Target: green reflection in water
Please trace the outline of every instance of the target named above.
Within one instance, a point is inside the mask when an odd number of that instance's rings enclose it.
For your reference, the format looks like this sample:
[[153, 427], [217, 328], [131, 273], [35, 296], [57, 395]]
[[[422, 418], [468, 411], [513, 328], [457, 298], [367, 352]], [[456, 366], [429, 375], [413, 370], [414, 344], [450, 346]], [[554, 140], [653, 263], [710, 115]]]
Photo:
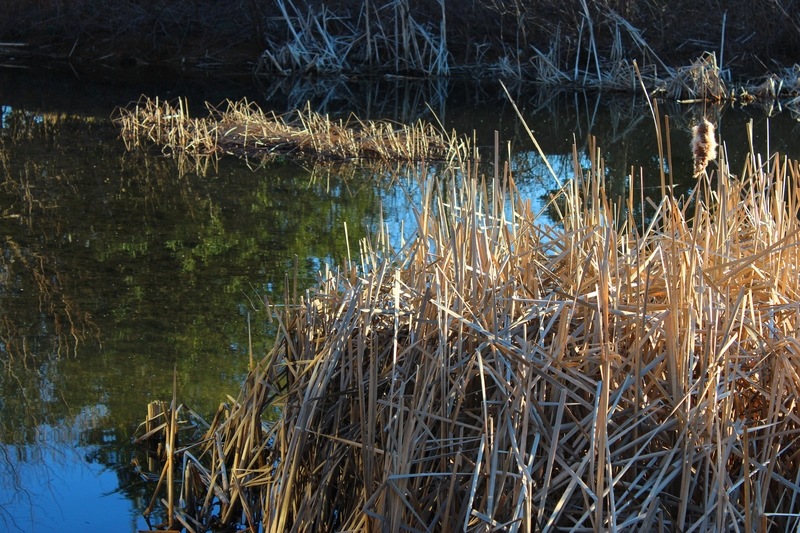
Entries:
[[[0, 473], [0, 523], [25, 525], [29, 511], [16, 509], [27, 501], [34, 510], [45, 489], [19, 474], [39, 460], [44, 468], [57, 468], [32, 450], [78, 449], [86, 461], [111, 467], [119, 478], [120, 490], [138, 510], [146, 506], [149, 489], [132, 473], [130, 438], [151, 400], [172, 398], [173, 368], [177, 371], [178, 399], [202, 415], [211, 414], [227, 394], [235, 394], [249, 364], [247, 320], [250, 314], [256, 360], [267, 351], [272, 330], [260, 298], [280, 303], [285, 292], [309, 287], [324, 262], [338, 262], [347, 255], [344, 231], [346, 223], [351, 243], [356, 243], [378, 210], [378, 193], [371, 183], [354, 176], [346, 183], [326, 175], [324, 180], [311, 179], [306, 168], [286, 164], [253, 171], [240, 161], [226, 159], [209, 175], [181, 174], [175, 161], [148, 154], [126, 153], [109, 122], [5, 109], [0, 137], [0, 206], [0, 362], [0, 448], [11, 458]], [[18, 500], [19, 490], [29, 490], [29, 499]]]

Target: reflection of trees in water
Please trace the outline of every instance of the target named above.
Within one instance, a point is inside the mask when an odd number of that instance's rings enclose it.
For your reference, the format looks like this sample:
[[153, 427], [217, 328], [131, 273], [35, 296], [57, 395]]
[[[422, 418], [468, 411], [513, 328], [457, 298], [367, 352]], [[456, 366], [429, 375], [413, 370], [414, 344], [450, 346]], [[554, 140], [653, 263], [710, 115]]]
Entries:
[[[177, 362], [180, 401], [205, 414], [213, 411], [229, 392], [237, 389], [247, 365], [247, 315], [251, 313], [255, 358], [266, 352], [271, 327], [258, 299], [280, 302], [287, 291], [302, 291], [313, 283], [324, 262], [338, 263], [349, 253], [344, 236], [345, 223], [354, 249], [377, 214], [379, 201], [371, 173], [320, 166], [310, 170], [285, 162], [252, 170], [239, 160], [223, 159], [205, 175], [180, 170], [175, 160], [138, 152], [126, 153], [109, 123], [11, 111], [0, 134], [0, 165], [4, 177], [0, 189], [4, 209], [0, 216], [0, 352], [4, 367], [0, 382], [0, 453], [15, 457], [0, 474], [0, 493], [24, 493], [26, 486], [18, 465], [28, 470], [46, 454], [71, 449], [86, 461], [104, 465], [117, 473], [121, 492], [138, 506], [150, 491], [129, 466], [132, 456], [130, 435], [144, 415], [147, 399], [171, 396], [172, 370]], [[79, 423], [87, 412], [100, 413], [89, 423]], [[45, 443], [41, 438], [44, 428], [56, 428]], [[50, 476], [44, 462], [36, 478]]]
[[[102, 405], [82, 407], [77, 414], [57, 415], [50, 413], [48, 417], [55, 417], [52, 424], [43, 423], [31, 430], [29, 442], [5, 443], [7, 438], [14, 439], [13, 435], [3, 437], [4, 443], [0, 445], [0, 522], [6, 531], [31, 530], [30, 525], [39, 525], [41, 530], [50, 530], [55, 526], [42, 516], [57, 517], [62, 512], [74, 514], [74, 510], [62, 508], [65, 490], [82, 495], [87, 484], [95, 484], [93, 478], [100, 471], [107, 470], [116, 474], [119, 488], [114, 491], [122, 495], [139, 510], [147, 504], [149, 486], [129, 466], [133, 457], [128, 431], [120, 432], [118, 428], [107, 428], [108, 412]], [[70, 472], [79, 472], [80, 479], [72, 480]], [[96, 502], [88, 502], [87, 512], [91, 513]], [[64, 481], [69, 481], [69, 486], [64, 487]], [[120, 522], [124, 522], [124, 517], [120, 515]]]
[[[41, 490], [49, 490], [53, 461], [73, 461], [74, 454], [64, 428], [57, 431], [54, 427], [73, 418], [68, 404], [63, 401], [59, 374], [56, 370], [59, 358], [77, 354], [78, 347], [88, 341], [95, 345], [99, 331], [86, 310], [76, 303], [69, 280], [74, 280], [79, 273], [62, 271], [63, 265], [38, 234], [32, 242], [20, 243], [11, 235], [0, 236], [0, 310], [0, 355], [3, 371], [0, 375], [0, 454], [4, 458], [0, 472], [0, 494], [8, 495], [0, 503], [0, 513], [6, 526], [16, 528], [15, 519], [23, 509], [28, 509], [34, 523]], [[23, 216], [11, 218], [34, 231], [34, 221], [39, 215], [33, 208]], [[8, 192], [11, 178], [7, 173], [3, 191]], [[32, 201], [38, 207], [44, 202]]]
[[[76, 353], [80, 342], [97, 335], [97, 330], [88, 313], [80, 309], [65, 289], [64, 275], [54, 263], [53, 258], [29, 248], [22, 248], [11, 236], [7, 235], [3, 238], [0, 268], [5, 279], [0, 297], [3, 307], [13, 313], [4, 314], [0, 323], [0, 354], [10, 359], [32, 359], [63, 356]], [[21, 299], [34, 299], [39, 302], [37, 306], [16, 303]]]
[[[10, 110], [5, 117], [3, 135], [0, 139], [0, 159], [3, 163], [4, 179], [0, 186], [0, 195], [6, 208], [3, 215], [8, 227], [0, 239], [0, 300], [5, 311], [0, 318], [0, 355], [4, 360], [25, 359], [44, 359], [75, 353], [80, 342], [96, 336], [97, 330], [88, 312], [77, 303], [72, 293], [71, 284], [80, 280], [84, 269], [64, 269], [55, 249], [59, 241], [70, 237], [69, 227], [58, 226], [55, 232], [46, 230], [63, 194], [74, 194], [76, 184], [54, 164], [53, 155], [62, 147], [55, 141], [58, 128], [73, 129], [74, 121], [59, 116], [39, 115], [19, 110]], [[23, 145], [35, 148], [32, 152], [22, 156], [17, 149]]]
[[36, 512], [36, 495], [32, 495], [24, 482], [24, 478], [29, 474], [18, 467], [21, 460], [28, 464], [41, 464], [41, 476], [49, 476], [49, 470], [41, 463], [41, 447], [31, 450], [38, 456], [33, 460], [27, 455], [28, 449], [23, 447], [9, 446], [2, 444], [0, 448], [0, 495], [4, 495], [0, 502], [0, 524], [4, 525], [6, 530], [22, 530], [21, 526], [17, 522], [16, 517], [19, 513], [19, 509], [28, 509], [33, 517]]

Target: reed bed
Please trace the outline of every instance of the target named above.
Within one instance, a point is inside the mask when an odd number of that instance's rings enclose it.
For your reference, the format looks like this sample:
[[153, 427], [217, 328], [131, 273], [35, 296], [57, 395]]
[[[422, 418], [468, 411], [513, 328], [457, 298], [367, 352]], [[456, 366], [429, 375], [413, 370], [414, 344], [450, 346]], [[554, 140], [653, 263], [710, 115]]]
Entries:
[[[274, 23], [276, 27], [254, 70], [265, 76], [328, 75], [339, 76], [343, 73], [384, 74], [421, 78], [457, 76], [524, 81], [550, 87], [576, 87], [615, 91], [638, 92], [637, 76], [641, 78], [648, 90], [681, 101], [760, 103], [793, 97], [790, 86], [784, 87], [778, 74], [771, 75], [763, 88], [750, 82], [739, 87], [739, 95], [731, 86], [731, 69], [748, 57], [756, 57], [751, 39], [725, 33], [734, 30], [747, 34], [744, 28], [759, 20], [764, 25], [785, 21], [785, 13], [767, 15], [767, 9], [754, 10], [742, 4], [720, 14], [714, 6], [680, 5], [668, 16], [657, 6], [614, 4], [584, 0], [564, 2], [472, 2], [469, 10], [459, 3], [433, 0], [410, 7], [408, 0], [372, 1], [354, 5], [338, 4], [335, 12], [324, 4], [303, 6], [288, 0], [278, 0]], [[722, 58], [726, 52], [737, 56], [723, 71]], [[709, 13], [722, 19], [719, 24], [710, 22]]]
[[363, 121], [353, 116], [346, 120], [335, 120], [315, 112], [309, 107], [284, 116], [262, 111], [255, 103], [245, 101], [227, 101], [219, 108], [206, 104], [208, 116], [197, 118], [190, 116], [186, 99], [173, 102], [144, 97], [127, 108], [117, 108], [113, 118], [128, 149], [153, 145], [161, 147], [165, 153], [195, 156], [199, 158], [228, 154], [264, 161], [287, 156], [335, 161], [438, 161], [453, 162], [469, 153], [468, 139], [447, 135], [431, 124], [420, 120], [410, 126], [387, 121]]
[[[610, 199], [605, 192], [605, 170], [595, 143], [590, 144], [590, 168], [580, 168], [576, 149], [573, 180], [564, 186], [560, 224], [547, 225], [516, 192], [511, 174], [483, 182], [466, 169], [463, 179], [425, 180], [417, 200], [415, 236], [392, 247], [387, 228], [359, 243], [357, 256], [339, 269], [322, 271], [317, 290], [286, 298], [292, 305], [270, 309], [280, 331], [272, 351], [252, 369], [237, 399], [223, 404], [203, 436], [180, 449], [187, 469], [180, 484], [180, 520], [191, 532], [241, 522], [262, 531], [788, 531], [800, 528], [800, 341], [800, 221], [800, 164], [776, 154], [765, 161], [753, 154], [737, 180], [720, 157], [718, 171], [702, 172], [694, 195], [687, 199], [663, 198], [647, 225], [634, 217], [644, 200]], [[268, 421], [263, 414], [278, 405], [282, 411], [277, 421]]]
[[723, 79], [723, 75], [718, 65], [715, 53], [706, 53], [688, 66], [680, 68], [666, 81], [664, 89], [667, 97], [687, 103], [704, 102], [721, 102], [730, 100], [735, 97]]
[[[793, 68], [798, 56], [798, 22], [795, 10], [781, 2], [727, 1], [723, 7], [717, 1], [677, 0], [665, 11], [662, 2], [651, 0], [473, 0], [469, 2], [438, 0], [340, 0], [336, 2], [283, 0], [265, 3], [251, 1], [225, 5], [209, 0], [176, 0], [155, 10], [150, 0], [113, 0], [100, 6], [90, 2], [39, 1], [7, 0], [0, 24], [0, 63], [22, 67], [40, 62], [79, 65], [86, 63], [124, 69], [157, 66], [181, 69], [253, 71], [272, 81], [277, 76], [377, 77], [382, 75], [422, 78], [453, 76], [526, 81], [551, 86], [637, 91], [632, 63], [636, 61], [651, 91], [667, 83], [677, 88], [683, 85], [696, 59], [716, 52], [724, 80], [761, 78], [767, 68], [780, 77], [780, 69]], [[776, 86], [782, 99], [794, 97], [789, 87]], [[760, 94], [747, 91], [748, 98], [761, 98]]]
[[285, 40], [281, 42], [270, 41], [258, 61], [255, 72], [262, 74], [277, 73], [284, 76], [295, 74], [338, 74], [355, 71], [404, 73], [428, 76], [446, 76], [450, 74], [449, 64], [451, 56], [446, 37], [447, 16], [445, 0], [437, 0], [421, 10], [419, 4], [412, 10], [408, 0], [393, 0], [381, 3], [367, 2], [351, 7], [355, 12], [335, 14], [323, 4], [314, 9], [306, 5], [297, 6], [290, 0], [275, 0], [280, 16], [275, 18], [285, 24]]

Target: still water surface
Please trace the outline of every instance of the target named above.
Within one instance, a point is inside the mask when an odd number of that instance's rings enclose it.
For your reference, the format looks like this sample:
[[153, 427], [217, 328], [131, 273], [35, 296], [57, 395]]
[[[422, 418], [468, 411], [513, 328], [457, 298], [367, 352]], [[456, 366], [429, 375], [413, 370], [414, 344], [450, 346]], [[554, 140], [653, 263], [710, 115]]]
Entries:
[[[132, 464], [142, 452], [130, 443], [149, 401], [171, 399], [173, 372], [177, 375], [179, 401], [208, 416], [229, 394], [235, 397], [248, 366], [248, 320], [256, 358], [268, 350], [272, 329], [259, 301], [281, 302], [286, 292], [310, 287], [323, 264], [339, 265], [348, 255], [344, 226], [353, 249], [382, 216], [394, 230], [412, 220], [411, 209], [398, 181], [353, 168], [302, 166], [288, 161], [254, 170], [240, 160], [223, 159], [216, 170], [203, 174], [182, 171], [175, 161], [155, 154], [127, 153], [108, 119], [113, 109], [144, 94], [169, 98], [187, 95], [196, 114], [203, 103], [247, 97], [278, 113], [309, 101], [315, 109], [335, 115], [374, 118], [441, 120], [446, 128], [473, 135], [489, 162], [496, 135], [503, 150], [509, 142], [518, 185], [535, 204], [544, 207], [543, 194], [556, 187], [498, 86], [385, 82], [350, 86], [320, 82], [315, 85], [288, 83], [266, 87], [250, 80], [93, 81], [0, 71], [0, 471], [0, 529], [11, 531], [134, 531], [148, 527], [141, 517], [154, 485], [144, 482]], [[517, 101], [561, 180], [571, 177], [573, 140], [584, 158], [589, 133], [597, 136], [607, 165], [610, 188], [623, 193], [630, 169], [643, 167], [645, 194], [658, 197], [658, 160], [652, 121], [643, 101], [578, 94], [545, 95], [517, 90]], [[747, 112], [706, 110], [718, 120], [734, 171], [742, 166], [748, 148], [745, 123], [752, 119], [756, 149], [800, 156], [799, 123], [787, 113], [769, 119], [754, 108]], [[690, 189], [689, 126], [703, 109], [661, 106], [670, 117], [677, 194]]]

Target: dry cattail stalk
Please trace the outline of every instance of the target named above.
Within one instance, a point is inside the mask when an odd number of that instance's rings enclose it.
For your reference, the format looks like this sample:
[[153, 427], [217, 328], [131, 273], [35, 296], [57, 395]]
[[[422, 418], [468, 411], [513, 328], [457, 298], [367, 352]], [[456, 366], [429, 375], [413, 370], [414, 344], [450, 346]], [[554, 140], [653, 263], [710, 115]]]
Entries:
[[691, 148], [694, 158], [694, 176], [698, 175], [704, 171], [710, 161], [716, 159], [717, 155], [717, 143], [715, 139], [715, 126], [704, 117], [699, 124], [695, 125], [692, 129], [692, 135]]

